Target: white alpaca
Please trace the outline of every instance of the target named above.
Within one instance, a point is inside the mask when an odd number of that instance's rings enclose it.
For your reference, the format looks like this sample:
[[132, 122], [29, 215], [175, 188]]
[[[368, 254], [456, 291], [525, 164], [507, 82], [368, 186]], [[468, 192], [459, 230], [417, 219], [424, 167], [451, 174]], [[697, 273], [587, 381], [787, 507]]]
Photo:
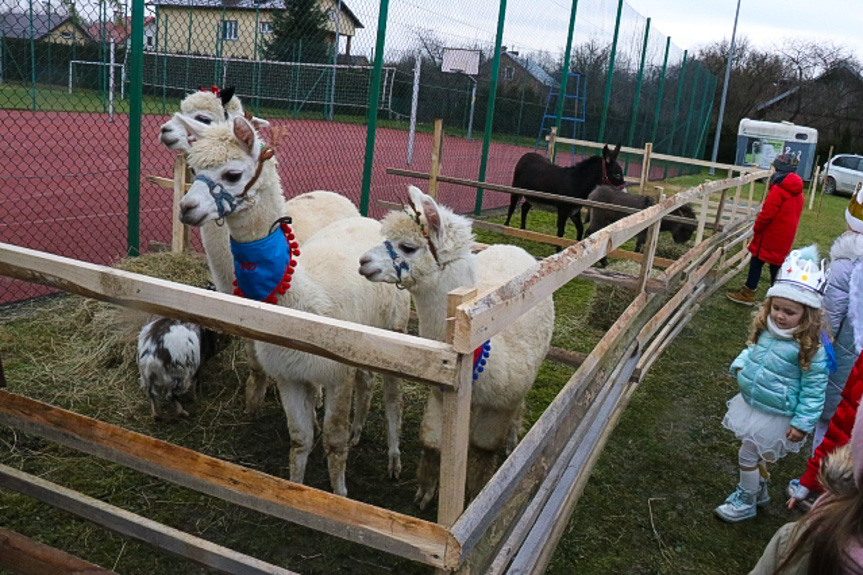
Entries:
[[[237, 118], [230, 124], [218, 124], [201, 131], [188, 154], [190, 165], [196, 170], [197, 178], [180, 204], [183, 223], [198, 226], [218, 218], [223, 218], [235, 243], [246, 245], [270, 236], [272, 225], [285, 213], [284, 198], [274, 160], [266, 160], [267, 154], [251, 125], [245, 119]], [[356, 262], [364, 251], [380, 241], [380, 222], [358, 217], [340, 220], [314, 234], [305, 244], [290, 282], [290, 288], [277, 298], [278, 305], [381, 328], [405, 330], [409, 315], [409, 295], [389, 285], [368, 283], [356, 273]], [[291, 481], [303, 482], [308, 457], [313, 445], [315, 397], [323, 389], [325, 402], [323, 437], [332, 488], [336, 494], [346, 495], [345, 470], [349, 447], [356, 438], [349, 435], [351, 400], [357, 369], [325, 358], [256, 341], [256, 354], [265, 371], [276, 380], [289, 425], [291, 440]], [[384, 376], [384, 395], [388, 427], [389, 468], [391, 474], [398, 476], [401, 466], [398, 442], [401, 413], [399, 381], [394, 377]], [[186, 128], [195, 131], [195, 127], [188, 123]]]
[[[469, 219], [454, 214], [412, 185], [409, 189], [412, 205], [403, 212], [390, 212], [382, 222], [386, 242], [366, 252], [360, 260], [360, 273], [373, 282], [388, 282], [404, 286], [413, 295], [419, 320], [420, 336], [441, 341], [445, 340], [447, 293], [460, 286], [476, 286], [482, 294], [537, 264], [535, 258], [521, 248], [510, 245], [493, 245], [476, 255], [470, 253], [474, 238]], [[549, 349], [554, 323], [554, 303], [549, 297], [505, 330], [491, 339], [490, 356], [483, 372], [477, 375], [472, 392], [467, 487], [468, 498], [474, 498], [496, 470], [496, 452], [503, 447], [514, 448], [520, 427], [524, 400]], [[432, 387], [423, 418], [420, 435], [423, 453], [418, 472], [418, 488], [415, 501], [423, 508], [434, 498], [439, 477], [442, 412], [442, 392]]]
[[[242, 104], [234, 94], [234, 88], [227, 88], [217, 93], [206, 90], [190, 93], [180, 103], [181, 111], [161, 126], [160, 142], [170, 149], [187, 153], [196, 137], [185, 128], [188, 122], [194, 122], [197, 130], [201, 130], [205, 126], [228, 122], [237, 117], [246, 117]], [[314, 233], [333, 222], [348, 217], [359, 217], [360, 213], [350, 200], [334, 192], [322, 191], [313, 191], [295, 197], [285, 204], [285, 214], [290, 215], [303, 215], [292, 225], [296, 241], [301, 245]], [[233, 290], [234, 271], [227, 228], [214, 221], [201, 226], [201, 238], [204, 249], [208, 256], [208, 264], [212, 280], [218, 291], [231, 294]], [[246, 340], [246, 353], [251, 373], [246, 383], [245, 399], [247, 412], [254, 413], [262, 407], [266, 395], [267, 377], [254, 354], [254, 346], [252, 340]], [[270, 124], [264, 120], [253, 117], [252, 122], [256, 129]], [[358, 429], [354, 431], [358, 438], [364, 419], [360, 417], [357, 421]], [[367, 386], [371, 384], [369, 375], [363, 374]], [[368, 402], [364, 395], [357, 398]]]

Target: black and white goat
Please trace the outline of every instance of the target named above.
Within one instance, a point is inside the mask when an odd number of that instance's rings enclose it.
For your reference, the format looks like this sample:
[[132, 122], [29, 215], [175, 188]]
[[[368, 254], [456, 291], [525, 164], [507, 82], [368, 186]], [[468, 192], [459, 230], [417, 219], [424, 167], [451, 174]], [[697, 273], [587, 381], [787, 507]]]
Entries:
[[187, 416], [188, 412], [183, 407], [180, 398], [194, 400], [196, 379], [203, 361], [214, 354], [216, 350], [216, 333], [193, 323], [168, 318], [156, 317], [144, 326], [138, 337], [137, 358], [140, 376], [140, 386], [148, 395], [150, 401], [152, 415], [156, 418], [164, 417], [164, 406], [169, 403], [173, 408], [173, 416]]

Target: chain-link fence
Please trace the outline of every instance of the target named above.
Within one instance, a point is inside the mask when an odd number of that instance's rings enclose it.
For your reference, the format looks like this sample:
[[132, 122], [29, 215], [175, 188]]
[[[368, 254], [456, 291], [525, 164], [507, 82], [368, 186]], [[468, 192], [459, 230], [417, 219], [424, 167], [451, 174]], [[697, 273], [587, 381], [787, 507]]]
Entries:
[[[131, 14], [138, 0], [0, 0], [0, 124], [7, 135], [0, 147], [0, 241], [105, 264], [130, 252], [147, 251], [153, 242], [170, 243], [172, 191], [146, 181], [147, 174], [170, 177], [174, 154], [158, 144], [159, 130], [186, 94], [202, 88], [234, 86], [245, 107], [283, 133], [277, 152], [285, 192], [289, 197], [315, 189], [329, 189], [347, 196], [375, 218], [383, 213], [375, 201], [401, 198], [409, 179], [385, 174], [388, 167], [429, 171], [434, 119], [443, 117], [446, 135], [441, 166], [446, 175], [508, 184], [517, 159], [525, 152], [545, 148], [545, 137], [553, 125], [561, 136], [639, 147], [652, 140], [655, 151], [687, 156], [703, 156], [717, 81], [689, 54], [676, 47], [650, 22], [620, 0], [518, 0], [421, 3], [403, 0], [153, 0], [144, 5], [143, 27], [133, 31]], [[441, 200], [461, 212], [507, 205], [507, 195], [488, 192], [478, 200], [474, 189], [441, 184]], [[0, 278], [0, 304], [42, 295], [44, 288]], [[475, 58], [476, 70], [441, 66], [454, 49]], [[567, 164], [580, 160], [585, 150], [561, 146], [557, 162]], [[143, 115], [130, 114], [130, 96], [140, 93]], [[130, 65], [136, 52], [142, 53], [142, 73], [134, 77]], [[130, 124], [141, 129], [140, 141], [130, 142]], [[633, 161], [628, 173], [636, 177], [641, 163]]]

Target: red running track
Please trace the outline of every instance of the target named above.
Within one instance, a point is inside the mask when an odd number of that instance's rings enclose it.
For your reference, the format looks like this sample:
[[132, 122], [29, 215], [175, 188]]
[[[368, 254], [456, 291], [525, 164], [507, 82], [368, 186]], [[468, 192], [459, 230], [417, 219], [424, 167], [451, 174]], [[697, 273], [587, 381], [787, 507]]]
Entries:
[[[105, 114], [0, 110], [0, 125], [9, 136], [0, 140], [0, 241], [100, 264], [110, 264], [125, 255], [127, 238], [128, 143], [128, 116], [116, 115], [112, 123]], [[365, 153], [366, 126], [307, 120], [275, 120], [272, 127], [284, 130], [277, 152], [283, 186], [288, 198], [317, 188], [339, 192], [359, 205]], [[377, 129], [371, 188], [370, 216], [378, 218], [384, 214], [376, 205], [377, 200], [397, 201], [404, 197], [407, 184], [414, 183], [425, 189], [425, 182], [385, 174], [390, 167], [429, 172], [432, 134], [416, 134], [413, 164], [407, 165], [408, 131]], [[144, 250], [150, 241], [170, 242], [172, 191], [141, 181], [140, 244]], [[168, 117], [145, 115], [142, 127], [141, 173], [171, 177], [173, 155], [158, 143], [159, 127]], [[482, 142], [449, 137], [444, 142], [442, 170], [446, 175], [471, 179], [478, 178]], [[490, 147], [486, 180], [502, 184], [510, 183], [513, 166], [528, 148], [494, 143]], [[53, 292], [49, 288], [0, 277], [0, 305]], [[472, 211], [475, 203], [475, 189], [441, 183], [438, 198], [459, 213]], [[506, 193], [484, 192], [483, 210], [509, 204]], [[561, 155], [561, 162], [573, 162], [571, 156]], [[641, 166], [630, 166], [630, 172], [639, 171]]]

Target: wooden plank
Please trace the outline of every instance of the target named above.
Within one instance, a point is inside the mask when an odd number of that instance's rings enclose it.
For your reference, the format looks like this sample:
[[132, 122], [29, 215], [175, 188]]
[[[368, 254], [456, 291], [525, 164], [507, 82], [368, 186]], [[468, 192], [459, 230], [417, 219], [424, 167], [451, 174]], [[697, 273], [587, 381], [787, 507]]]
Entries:
[[163, 316], [192, 321], [221, 332], [263, 341], [319, 355], [345, 363], [452, 388], [455, 379], [457, 355], [447, 344], [264, 303], [75, 260], [24, 248], [0, 243], [0, 274]]
[[700, 308], [700, 304], [696, 304], [688, 314], [680, 321], [676, 325], [671, 332], [661, 343], [656, 349], [654, 353], [643, 364], [638, 367], [633, 375], [640, 383], [654, 363], [661, 355], [669, 344], [674, 341], [682, 330], [691, 320]]
[[186, 192], [186, 175], [187, 169], [185, 155], [179, 155], [175, 157], [174, 166], [174, 170], [172, 214], [172, 234], [171, 251], [174, 253], [182, 253], [187, 244], [188, 228], [184, 225], [180, 219], [180, 203]]
[[438, 190], [438, 177], [441, 171], [441, 158], [443, 131], [442, 124], [443, 120], [439, 118], [434, 120], [434, 131], [432, 151], [429, 184], [428, 193], [432, 198], [436, 199]]
[[0, 486], [23, 494], [97, 524], [129, 538], [137, 540], [195, 562], [206, 567], [234, 575], [296, 575], [296, 573], [166, 526], [142, 516], [132, 513], [69, 489], [4, 465], [0, 464]]
[[0, 390], [0, 423], [159, 478], [247, 508], [436, 567], [456, 568], [453, 558], [459, 555], [458, 544], [442, 526], [325, 492], [221, 460], [42, 403], [25, 397]]
[[656, 297], [642, 294], [635, 299], [593, 349], [584, 362], [520, 442], [514, 451], [460, 518], [451, 531], [455, 538], [461, 543], [463, 554], [469, 554], [480, 541], [502, 510], [516, 494], [524, 496], [523, 482], [535, 476], [544, 476], [547, 471], [543, 461], [554, 461], [567, 442], [577, 424], [577, 419], [587, 409], [579, 404], [593, 384], [600, 387], [602, 382], [595, 382], [595, 376], [605, 363], [611, 359], [616, 349], [624, 347], [623, 335], [634, 332], [642, 318], [659, 308], [659, 301]]
[[651, 157], [653, 144], [649, 142], [645, 144], [642, 161], [641, 177], [639, 183], [642, 194], [646, 191], [647, 183], [649, 179], [649, 173], [651, 161]]
[[622, 362], [609, 379], [613, 391], [607, 396], [584, 438], [570, 461], [563, 475], [555, 486], [533, 528], [507, 571], [508, 574], [543, 573], [551, 559], [551, 555], [566, 527], [570, 517], [596, 462], [627, 403], [626, 389], [632, 386], [628, 382], [638, 356], [636, 355]]
[[[606, 419], [607, 415], [603, 411], [610, 395], [619, 395], [621, 387], [613, 384], [621, 370], [615, 367], [609, 383], [603, 383], [597, 395], [584, 415], [579, 421], [564, 449], [556, 459], [543, 480], [536, 493], [510, 532], [497, 555], [488, 567], [484, 575], [499, 575], [505, 571], [529, 534], [553, 493], [560, 479], [571, 465], [573, 457], [585, 444], [584, 440], [597, 421]], [[625, 365], [633, 355], [633, 349], [629, 349], [621, 358], [618, 367]]]
[[[608, 257], [629, 260], [641, 263], [644, 258], [644, 254], [620, 249], [616, 249], [608, 254]], [[667, 268], [674, 264], [676, 260], [675, 260], [654, 256], [653, 263], [653, 267], [660, 268]]]
[[547, 145], [547, 159], [553, 163], [555, 162], [556, 136], [557, 138], [557, 127], [550, 127], [550, 134], [546, 137]]
[[636, 291], [645, 291], [648, 293], [667, 293], [667, 283], [661, 279], [653, 278], [646, 278], [642, 287], [641, 278], [613, 270], [593, 268], [592, 267], [584, 270], [579, 276], [580, 279], [588, 280], [633, 290]]
[[79, 558], [4, 528], [0, 528], [0, 570], [20, 575], [116, 575], [115, 572], [83, 560]]
[[587, 354], [564, 349], [562, 348], [551, 346], [545, 359], [578, 368], [578, 367], [583, 364], [587, 357]]
[[681, 205], [710, 192], [723, 184], [713, 182], [682, 192], [638, 213], [622, 219], [593, 234], [581, 242], [543, 260], [537, 267], [520, 274], [502, 286], [478, 299], [470, 306], [460, 306], [457, 312], [454, 348], [463, 354], [471, 351], [495, 334], [500, 332], [539, 302], [570, 281], [611, 251], [642, 230]]
[[472, 226], [475, 228], [498, 233], [508, 237], [514, 237], [548, 244], [562, 247], [566, 247], [578, 243], [577, 241], [532, 231], [509, 227], [502, 224], [493, 223], [480, 220], [472, 220]]

